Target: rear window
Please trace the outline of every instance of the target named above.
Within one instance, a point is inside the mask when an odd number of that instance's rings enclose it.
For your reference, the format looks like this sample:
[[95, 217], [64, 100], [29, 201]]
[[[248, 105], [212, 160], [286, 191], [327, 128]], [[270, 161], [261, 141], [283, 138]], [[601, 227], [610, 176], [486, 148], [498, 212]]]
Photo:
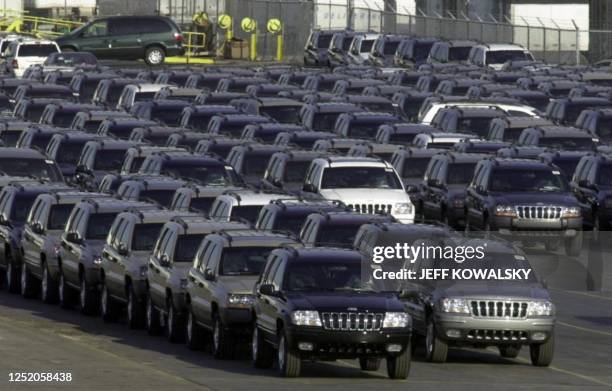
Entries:
[[19, 46], [18, 53], [18, 57], [46, 57], [50, 54], [58, 51], [56, 46], [51, 44], [30, 44], [24, 45]]

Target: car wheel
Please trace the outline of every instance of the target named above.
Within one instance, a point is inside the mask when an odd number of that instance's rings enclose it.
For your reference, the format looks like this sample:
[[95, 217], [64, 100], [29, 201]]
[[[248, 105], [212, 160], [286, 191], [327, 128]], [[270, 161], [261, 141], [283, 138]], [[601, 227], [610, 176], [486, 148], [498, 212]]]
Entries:
[[505, 358], [516, 358], [519, 354], [521, 349], [521, 345], [508, 345], [506, 346], [499, 346], [499, 351], [501, 356]]
[[79, 310], [85, 315], [94, 315], [97, 303], [96, 300], [95, 288], [90, 286], [83, 274], [80, 279], [79, 302]]
[[574, 237], [568, 238], [565, 241], [565, 254], [568, 256], [579, 256], [581, 252], [583, 244], [583, 232], [579, 230]]
[[378, 371], [380, 367], [381, 362], [381, 358], [367, 358], [361, 357], [363, 358], [359, 358], [359, 362], [361, 370], [366, 371]]
[[59, 303], [61, 307], [67, 309], [72, 307], [73, 301], [73, 297], [74, 293], [70, 287], [68, 286], [63, 273], [60, 273], [60, 278], [58, 288], [58, 293]]
[[159, 310], [155, 307], [150, 296], [147, 296], [146, 308], [145, 313], [145, 319], [147, 331], [149, 335], [159, 335], [161, 332], [160, 316], [161, 317]]
[[21, 269], [20, 283], [20, 287], [21, 295], [25, 298], [33, 298], [36, 294], [35, 285], [35, 281], [25, 264], [22, 264]]
[[301, 360], [298, 353], [290, 349], [288, 341], [283, 330], [282, 333], [280, 337], [277, 354], [277, 365], [280, 375], [284, 377], [296, 377], [300, 376], [301, 366]]
[[411, 353], [412, 349], [409, 344], [401, 354], [396, 356], [387, 358], [387, 371], [389, 379], [406, 379], [408, 375], [410, 370], [411, 358]]
[[253, 365], [257, 368], [269, 368], [272, 366], [274, 358], [274, 353], [272, 347], [266, 342], [264, 336], [256, 325], [253, 327], [251, 349]]
[[177, 343], [182, 342], [184, 336], [183, 323], [180, 318], [180, 316], [172, 302], [172, 298], [168, 300], [167, 309], [166, 334], [169, 341], [173, 343]]
[[204, 346], [204, 331], [201, 326], [197, 323], [197, 319], [193, 312], [191, 308], [189, 308], [187, 313], [186, 336], [186, 343], [189, 349], [194, 350], [202, 350]]
[[100, 313], [103, 321], [108, 323], [116, 321], [118, 312], [117, 304], [113, 298], [109, 294], [107, 286], [105, 282], [103, 282], [100, 297]]
[[6, 277], [5, 277], [7, 289], [10, 293], [20, 293], [20, 275], [11, 258], [7, 258]]
[[163, 64], [165, 60], [165, 53], [162, 47], [156, 46], [151, 46], [146, 50], [144, 59], [146, 64], [151, 66], [155, 66]]
[[552, 361], [554, 354], [554, 336], [551, 336], [547, 341], [541, 344], [530, 344], [530, 356], [532, 365], [542, 367], [549, 366]]
[[53, 304], [57, 302], [58, 298], [58, 287], [56, 281], [52, 279], [50, 275], [46, 264], [44, 262], [42, 265], [41, 294], [41, 297], [43, 302], [47, 304]]
[[231, 358], [233, 354], [233, 345], [231, 335], [230, 333], [223, 324], [218, 313], [214, 313], [212, 321], [213, 325], [212, 336], [212, 344], [213, 354], [216, 358], [220, 359], [224, 359]]
[[141, 328], [143, 324], [144, 316], [142, 309], [141, 303], [138, 299], [134, 291], [131, 285], [127, 287], [127, 306], [126, 310], [127, 316], [127, 323], [130, 329], [136, 329]]
[[445, 341], [441, 340], [437, 335], [434, 320], [430, 318], [427, 325], [427, 332], [425, 341], [426, 357], [427, 361], [432, 362], [439, 363], [443, 363], [446, 361], [448, 352], [448, 347]]

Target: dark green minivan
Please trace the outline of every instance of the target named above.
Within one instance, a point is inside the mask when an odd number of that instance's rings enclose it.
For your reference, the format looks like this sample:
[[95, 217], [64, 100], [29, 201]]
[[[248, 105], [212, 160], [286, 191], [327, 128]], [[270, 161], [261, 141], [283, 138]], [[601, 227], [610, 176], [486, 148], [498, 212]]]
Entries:
[[182, 55], [184, 53], [183, 36], [178, 26], [169, 18], [158, 16], [115, 16], [95, 19], [66, 35], [57, 38], [56, 41], [63, 52], [72, 51], [83, 51], [90, 52], [102, 59], [123, 59], [128, 60], [143, 59], [149, 65], [158, 65], [163, 63], [166, 56]]

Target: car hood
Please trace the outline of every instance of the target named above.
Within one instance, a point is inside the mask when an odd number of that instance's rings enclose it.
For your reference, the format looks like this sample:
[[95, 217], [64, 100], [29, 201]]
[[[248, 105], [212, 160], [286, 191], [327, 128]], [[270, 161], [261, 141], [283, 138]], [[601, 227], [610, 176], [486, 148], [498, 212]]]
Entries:
[[496, 198], [498, 204], [519, 205], [538, 205], [536, 204], [553, 205], [578, 206], [578, 202], [574, 196], [568, 193], [552, 193], [530, 192], [522, 192], [520, 193], [491, 193], [492, 196]]
[[396, 296], [388, 293], [366, 293], [344, 292], [330, 292], [312, 293], [293, 293], [287, 294], [287, 298], [291, 300], [296, 310], [315, 310], [323, 312], [328, 311], [347, 311], [349, 310], [359, 312], [374, 312], [397, 311], [403, 311], [403, 306], [399, 301]]
[[94, 256], [98, 256], [102, 254], [102, 252], [105, 242], [104, 240], [87, 240], [86, 243], [88, 251]]
[[546, 289], [539, 283], [533, 282], [533, 283], [514, 281], [467, 281], [459, 282], [455, 281], [448, 285], [444, 282], [440, 282], [438, 286], [439, 297], [461, 297], [473, 299], [487, 298], [488, 299], [536, 299], [549, 300], [550, 298]]
[[254, 286], [258, 279], [258, 276], [219, 276], [218, 281], [222, 283], [227, 289], [231, 293], [236, 293], [249, 294], [253, 293]]
[[403, 203], [410, 202], [408, 195], [404, 190], [400, 189], [327, 189], [323, 190], [320, 190], [320, 194], [326, 199], [331, 200], [340, 200], [347, 204], [369, 204], [392, 203]]

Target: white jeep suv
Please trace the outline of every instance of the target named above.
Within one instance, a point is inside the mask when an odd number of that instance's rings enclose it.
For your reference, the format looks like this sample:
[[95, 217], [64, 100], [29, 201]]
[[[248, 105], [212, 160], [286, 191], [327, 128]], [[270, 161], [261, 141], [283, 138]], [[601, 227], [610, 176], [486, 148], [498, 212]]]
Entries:
[[325, 199], [341, 201], [354, 210], [361, 213], [387, 213], [404, 223], [414, 223], [414, 208], [397, 173], [392, 165], [380, 159], [360, 157], [342, 157], [334, 156], [314, 159], [311, 164], [306, 175], [303, 188], [305, 192], [315, 193]]
[[504, 64], [508, 61], [535, 61], [534, 57], [528, 50], [517, 44], [478, 44], [480, 45], [473, 46], [468, 56], [468, 63], [474, 65], [481, 67], [489, 67], [495, 70], [501, 70]]
[[5, 52], [5, 62], [6, 72], [17, 78], [21, 78], [25, 72], [27, 68], [33, 65], [42, 65], [51, 53], [60, 52], [59, 46], [53, 41], [47, 40], [38, 40], [26, 38], [27, 39], [19, 39], [12, 42], [8, 46]]

